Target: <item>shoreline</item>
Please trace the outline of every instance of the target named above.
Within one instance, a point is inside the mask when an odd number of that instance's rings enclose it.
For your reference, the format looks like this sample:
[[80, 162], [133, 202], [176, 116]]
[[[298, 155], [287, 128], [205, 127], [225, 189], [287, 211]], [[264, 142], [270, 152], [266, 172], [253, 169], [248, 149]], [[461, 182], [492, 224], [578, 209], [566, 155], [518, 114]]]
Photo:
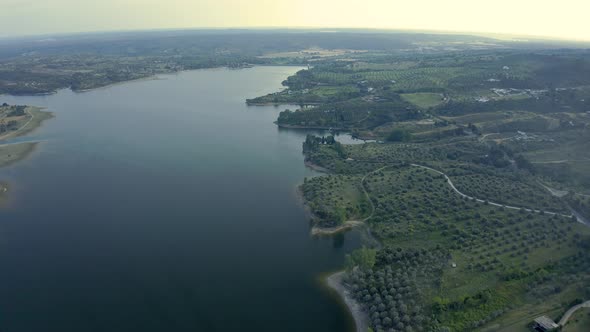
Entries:
[[334, 273], [325, 278], [325, 282], [328, 287], [336, 293], [337, 293], [340, 299], [346, 306], [355, 323], [355, 331], [360, 332], [367, 332], [369, 325], [368, 317], [362, 309], [360, 305], [352, 296], [344, 284], [345, 271], [341, 271]]
[[297, 125], [281, 124], [277, 122], [274, 123], [280, 128], [291, 129], [296, 129], [317, 130], [331, 130], [341, 132], [345, 132], [349, 131], [349, 129], [343, 128], [325, 127], [321, 126], [307, 126]]
[[309, 168], [316, 171], [326, 174], [330, 174], [331, 172], [330, 170], [316, 164], [308, 160], [304, 160], [304, 165]]
[[[36, 96], [47, 96], [56, 94], [61, 90], [69, 90], [75, 93], [83, 93], [127, 83], [138, 81], [143, 81], [160, 80], [159, 75], [171, 75], [198, 70], [217, 69], [224, 68], [236, 70], [248, 69], [256, 67], [305, 67], [308, 65], [284, 64], [255, 64], [250, 66], [234, 68], [227, 66], [229, 65], [221, 66], [204, 67], [202, 68], [188, 69], [165, 71], [151, 74], [143, 77], [133, 78], [133, 79], [114, 82], [108, 84], [85, 89], [73, 89], [69, 86], [60, 87], [50, 91], [26, 93], [12, 93], [0, 92], [0, 96], [4, 95], [17, 97]], [[262, 102], [260, 105], [251, 105], [254, 106], [261, 106], [276, 105], [273, 103], [267, 104]], [[290, 104], [284, 104], [280, 103], [276, 106], [287, 105], [292, 105]]]
[[44, 121], [55, 117], [53, 112], [45, 111], [43, 107], [31, 106], [27, 105], [26, 110], [30, 117], [30, 119], [22, 126], [16, 130], [5, 134], [2, 136], [0, 136], [0, 144], [3, 144], [3, 141], [13, 138], [17, 137], [24, 136], [32, 132], [41, 126]]
[[[309, 208], [309, 207], [306, 203], [300, 184], [296, 187], [296, 191], [295, 195], [298, 202], [304, 210], [307, 217], [309, 217], [310, 222], [311, 226], [310, 231], [310, 236], [332, 236], [341, 233], [349, 231], [357, 227], [361, 227], [365, 225], [365, 223], [361, 221], [353, 220], [345, 221], [340, 225], [333, 227], [324, 227], [318, 226], [316, 220], [318, 219]], [[309, 168], [315, 169], [314, 168], [306, 164]]]
[[[31, 106], [27, 105], [26, 112], [30, 115], [30, 119], [18, 129], [16, 131], [10, 132], [0, 137], [0, 168], [9, 167], [29, 157], [38, 148], [39, 141], [26, 142], [5, 143], [7, 140], [29, 134], [39, 128], [47, 120], [55, 117], [53, 112], [44, 111], [42, 107]], [[11, 184], [5, 181], [0, 181], [0, 205], [3, 206], [9, 197], [9, 193], [11, 188]]]
[[177, 72], [168, 72], [166, 73], [161, 73], [150, 75], [151, 76], [140, 77], [124, 81], [114, 82], [104, 85], [86, 89], [81, 89], [63, 88], [68, 89], [75, 93], [84, 93], [108, 88], [129, 83], [158, 80], [164, 80], [161, 78], [159, 78], [159, 75], [164, 75], [173, 74]]
[[[340, 225], [333, 227], [324, 227], [318, 226], [315, 220], [318, 219], [310, 210], [306, 202], [303, 194], [301, 190], [301, 185], [297, 185], [297, 193], [298, 199], [301, 203], [305, 209], [306, 213], [312, 221], [312, 226], [310, 230], [310, 236], [330, 236], [349, 231], [357, 227], [361, 227], [365, 225], [364, 221], [354, 220], [348, 220], [344, 222]], [[325, 168], [315, 164], [311, 161], [305, 160], [304, 163], [305, 166], [313, 170], [326, 174], [330, 174], [332, 172]]]
[[326, 236], [334, 235], [351, 230], [354, 228], [363, 226], [365, 224], [361, 221], [353, 220], [349, 220], [338, 226], [332, 227], [325, 227], [313, 226], [311, 230], [311, 236], [319, 236], [328, 235]]
[[252, 102], [247, 99], [246, 102], [247, 106], [284, 106], [288, 105], [299, 106], [318, 106], [323, 104], [321, 103], [307, 103], [299, 104], [295, 102]]

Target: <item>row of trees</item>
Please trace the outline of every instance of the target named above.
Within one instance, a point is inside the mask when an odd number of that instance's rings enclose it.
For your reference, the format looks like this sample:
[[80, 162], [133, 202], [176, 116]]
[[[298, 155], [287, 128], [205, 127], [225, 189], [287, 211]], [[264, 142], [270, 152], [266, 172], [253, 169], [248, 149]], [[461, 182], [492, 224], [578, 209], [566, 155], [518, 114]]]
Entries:
[[377, 252], [372, 249], [362, 248], [347, 256], [348, 275], [346, 280], [355, 297], [362, 305], [369, 316], [372, 329], [376, 331], [420, 331], [432, 323], [428, 317], [430, 310], [427, 305], [423, 304], [419, 294], [419, 288], [431, 284], [440, 277], [440, 272], [448, 260], [446, 251], [440, 249], [436, 251], [405, 249], [387, 247]]

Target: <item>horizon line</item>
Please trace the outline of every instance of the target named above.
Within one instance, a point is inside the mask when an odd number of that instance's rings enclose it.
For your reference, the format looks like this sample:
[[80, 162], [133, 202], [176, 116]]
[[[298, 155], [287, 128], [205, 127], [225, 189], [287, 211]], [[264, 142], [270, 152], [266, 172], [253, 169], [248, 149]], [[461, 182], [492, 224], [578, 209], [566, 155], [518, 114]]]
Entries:
[[584, 39], [576, 38], [514, 33], [499, 33], [480, 31], [445, 30], [443, 29], [437, 30], [413, 28], [396, 28], [374, 27], [343, 27], [321, 26], [203, 26], [200, 27], [140, 28], [96, 30], [85, 30], [66, 32], [35, 33], [16, 35], [0, 35], [0, 39], [14, 39], [57, 36], [69, 36], [91, 34], [128, 33], [150, 32], [181, 31], [216, 30], [222, 31], [225, 30], [311, 30], [318, 32], [329, 32], [329, 30], [345, 30], [372, 31], [376, 32], [428, 34], [453, 35], [465, 35], [485, 37], [499, 40], [518, 41], [543, 41], [583, 43], [590, 43], [590, 39]]

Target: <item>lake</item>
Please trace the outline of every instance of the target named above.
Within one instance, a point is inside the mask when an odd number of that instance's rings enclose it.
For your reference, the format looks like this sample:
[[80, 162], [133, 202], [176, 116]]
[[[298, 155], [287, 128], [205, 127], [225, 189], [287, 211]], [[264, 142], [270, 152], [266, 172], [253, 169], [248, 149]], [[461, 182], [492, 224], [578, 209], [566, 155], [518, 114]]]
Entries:
[[280, 90], [281, 81], [301, 68], [291, 67], [258, 67], [241, 70], [219, 69], [193, 71], [146, 80], [126, 83], [82, 93], [63, 90], [54, 95], [23, 97], [0, 96], [0, 102], [48, 107], [56, 116], [23, 140], [42, 140], [32, 156], [10, 167], [0, 169], [0, 179], [11, 183], [9, 206], [0, 211], [0, 332], [132, 331], [350, 331], [352, 324], [344, 306], [319, 283], [319, 274], [342, 268], [345, 253], [361, 245], [358, 233], [325, 239], [310, 238], [308, 217], [297, 196], [296, 187], [306, 177], [319, 175], [304, 166], [301, 148], [307, 132], [279, 129], [274, 123], [280, 111], [288, 107], [247, 107], [245, 99]]

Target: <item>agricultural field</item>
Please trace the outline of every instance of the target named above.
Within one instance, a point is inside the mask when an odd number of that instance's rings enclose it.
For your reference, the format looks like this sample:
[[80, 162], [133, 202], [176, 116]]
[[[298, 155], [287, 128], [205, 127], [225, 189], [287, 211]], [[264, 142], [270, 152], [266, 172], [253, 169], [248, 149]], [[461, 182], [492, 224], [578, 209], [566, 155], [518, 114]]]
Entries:
[[470, 123], [481, 126], [489, 123], [493, 123], [502, 122], [511, 119], [525, 117], [526, 115], [522, 112], [504, 111], [506, 112], [498, 111], [493, 112], [488, 112], [469, 114], [460, 116], [450, 117], [446, 116], [440, 117], [450, 122], [453, 122], [462, 125], [466, 125]]
[[359, 88], [353, 85], [348, 86], [337, 87], [331, 86], [318, 86], [310, 89], [298, 90], [299, 91], [286, 90], [260, 97], [247, 100], [248, 104], [253, 105], [281, 104], [313, 105], [337, 101], [346, 98], [360, 96]]
[[532, 178], [528, 177], [524, 174], [515, 174], [509, 173], [500, 174], [492, 168], [479, 168], [475, 167], [457, 166], [459, 167], [446, 168], [445, 170], [455, 185], [458, 190], [470, 196], [477, 197], [481, 199], [493, 201], [500, 204], [511, 205], [537, 210], [541, 210], [562, 213], [568, 213], [568, 209], [562, 200], [550, 194], [548, 190], [537, 183]]
[[534, 318], [544, 314], [556, 320], [577, 300], [590, 298], [590, 253], [590, 227], [585, 223], [590, 217], [590, 157], [587, 146], [590, 141], [590, 68], [579, 64], [590, 63], [589, 54], [522, 54], [509, 52], [474, 53], [426, 55], [412, 59], [363, 55], [361, 60], [343, 63], [325, 62], [300, 72], [285, 81], [286, 91], [304, 91], [334, 98], [311, 107], [280, 113], [278, 125], [347, 131], [358, 137], [373, 139], [377, 142], [354, 145], [343, 145], [326, 138], [308, 136], [303, 147], [306, 162], [322, 168], [328, 175], [306, 180], [302, 187], [305, 202], [315, 214], [315, 225], [331, 227], [353, 220], [361, 221], [380, 246], [356, 250], [347, 258], [345, 284], [368, 315], [372, 331], [528, 331]]
[[517, 136], [503, 142], [509, 148], [522, 154], [531, 164], [535, 172], [546, 180], [553, 183], [553, 187], [561, 190], [587, 193], [590, 186], [590, 154], [587, 147], [590, 133], [587, 128], [589, 122], [569, 129], [549, 132], [543, 132]]
[[[397, 165], [372, 174], [365, 179], [367, 191], [376, 207], [374, 216], [369, 220], [369, 225], [384, 247], [377, 252], [377, 263], [369, 270], [358, 270], [351, 272], [348, 282], [370, 316], [374, 329], [411, 326], [417, 328], [438, 325], [449, 327], [452, 331], [468, 331], [491, 323], [498, 324], [497, 319], [517, 308], [516, 304], [538, 305], [530, 300], [547, 298], [566, 290], [556, 290], [554, 283], [563, 276], [561, 270], [545, 269], [559, 261], [579, 257], [580, 234], [590, 235], [589, 229], [569, 218], [513, 211], [464, 199], [452, 191], [440, 174], [411, 166]], [[433, 314], [438, 322], [429, 320]]]
[[[475, 124], [481, 133], [512, 132], [536, 132], [562, 130], [572, 121], [576, 126], [578, 122], [588, 123], [586, 112], [590, 112], [590, 65], [581, 67], [580, 63], [590, 63], [590, 55], [583, 53], [525, 54], [517, 52], [490, 52], [486, 54], [467, 52], [460, 55], [432, 54], [413, 57], [367, 52], [350, 61], [323, 61], [290, 77], [283, 82], [287, 90], [248, 100], [252, 103], [286, 103], [319, 106], [299, 110], [294, 114], [284, 114], [278, 118], [278, 125], [314, 128], [320, 127], [356, 130], [366, 138], [385, 139], [388, 134], [379, 129], [396, 126], [404, 126], [403, 122], [432, 118], [436, 119], [437, 128], [430, 130], [418, 127], [416, 137], [425, 140], [451, 136], [461, 133], [460, 127]], [[548, 79], [558, 74], [559, 79], [554, 81]], [[409, 117], [399, 116], [404, 112], [413, 116]], [[395, 108], [382, 104], [395, 103]]]
[[352, 55], [360, 53], [365, 53], [368, 51], [364, 50], [340, 49], [332, 49], [312, 48], [298, 51], [268, 53], [257, 57], [264, 59], [289, 58], [311, 59], [315, 59], [333, 57], [340, 57], [346, 55]]
[[432, 93], [428, 93], [422, 92], [424, 93], [414, 93], [400, 94], [401, 97], [406, 101], [422, 109], [427, 109], [438, 105], [444, 102], [445, 97], [440, 94]]
[[442, 89], [448, 86], [452, 80], [461, 78], [466, 79], [465, 75], [469, 75], [474, 78], [482, 74], [476, 70], [465, 73], [465, 68], [451, 67], [429, 67], [427, 68], [414, 68], [395, 70], [359, 71], [353, 73], [337, 72], [328, 72], [320, 71], [312, 73], [312, 79], [316, 81], [331, 85], [337, 85], [352, 84], [365, 81], [368, 85], [387, 86], [396, 90], [437, 89]]

